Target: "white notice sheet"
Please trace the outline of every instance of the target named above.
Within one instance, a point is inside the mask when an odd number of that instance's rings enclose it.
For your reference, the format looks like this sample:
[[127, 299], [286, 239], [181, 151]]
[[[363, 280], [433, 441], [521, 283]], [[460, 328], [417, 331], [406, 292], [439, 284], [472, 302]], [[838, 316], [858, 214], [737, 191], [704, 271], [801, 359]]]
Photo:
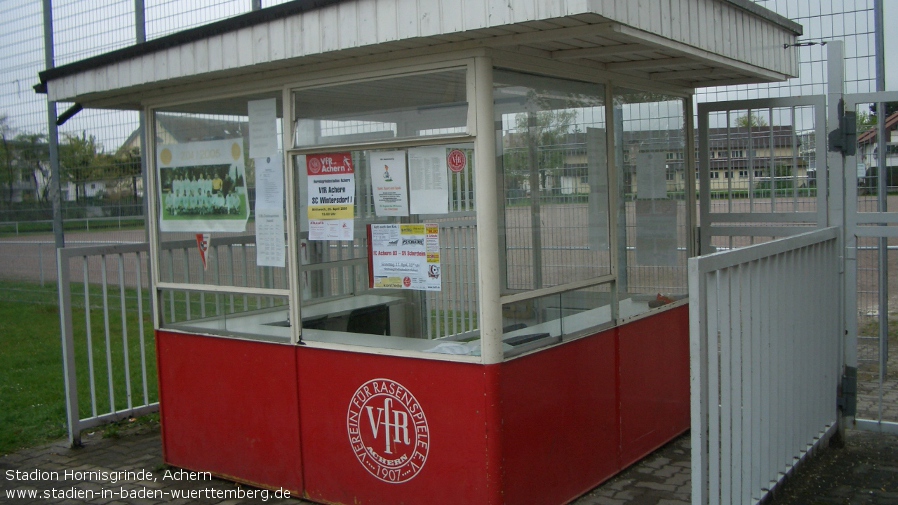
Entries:
[[413, 148], [408, 150], [408, 163], [410, 198], [410, 213], [415, 214], [447, 214], [449, 207], [449, 193], [447, 167], [446, 148], [442, 146]]
[[276, 100], [272, 99], [249, 101], [248, 106], [249, 134], [249, 156], [254, 159], [278, 155], [277, 138], [277, 131]]
[[406, 173], [406, 162], [405, 151], [387, 151], [370, 153], [369, 169], [375, 206], [375, 212], [377, 216], [409, 216], [409, 210], [407, 193], [408, 187]]
[[285, 267], [284, 218], [284, 179], [282, 158], [279, 154], [275, 156], [255, 159], [256, 177], [255, 225], [256, 241], [257, 265], [264, 266]]

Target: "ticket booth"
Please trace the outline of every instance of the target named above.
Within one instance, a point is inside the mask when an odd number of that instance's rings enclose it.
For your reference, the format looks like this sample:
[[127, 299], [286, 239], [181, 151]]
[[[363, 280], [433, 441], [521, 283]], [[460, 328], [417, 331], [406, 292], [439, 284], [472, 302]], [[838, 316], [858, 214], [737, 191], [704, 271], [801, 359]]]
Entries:
[[569, 502], [689, 428], [689, 367], [686, 259], [694, 253], [696, 217], [692, 93], [699, 86], [781, 80], [797, 72], [793, 44], [801, 27], [747, 1], [681, 0], [650, 7], [642, 3], [514, 0], [505, 2], [344, 1], [288, 3], [43, 72], [42, 85], [53, 100], [144, 111], [148, 174], [149, 228], [165, 463], [328, 503], [539, 504]]

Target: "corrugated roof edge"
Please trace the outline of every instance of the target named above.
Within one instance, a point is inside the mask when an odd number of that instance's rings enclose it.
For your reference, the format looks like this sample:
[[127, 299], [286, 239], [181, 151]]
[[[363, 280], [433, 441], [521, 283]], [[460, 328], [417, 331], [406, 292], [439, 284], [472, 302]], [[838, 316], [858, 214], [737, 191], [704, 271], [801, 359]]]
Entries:
[[341, 3], [348, 0], [294, 0], [294, 1], [250, 12], [192, 28], [123, 48], [39, 72], [40, 83], [34, 86], [36, 93], [46, 93], [46, 85], [48, 81], [148, 54], [187, 43], [243, 28], [253, 26], [273, 20]]
[[[250, 12], [230, 18], [189, 29], [68, 64], [44, 70], [39, 73], [40, 83], [34, 86], [35, 92], [44, 94], [48, 91], [45, 84], [49, 81], [154, 52], [242, 28], [252, 26], [281, 18], [340, 3], [347, 0], [297, 0]], [[792, 21], [749, 0], [719, 0], [726, 2], [789, 30], [796, 35], [803, 35], [803, 29], [801, 25]]]
[[749, 0], [721, 0], [742, 9], [791, 31], [797, 36], [803, 35], [803, 26], [777, 13], [759, 5], [753, 1]]

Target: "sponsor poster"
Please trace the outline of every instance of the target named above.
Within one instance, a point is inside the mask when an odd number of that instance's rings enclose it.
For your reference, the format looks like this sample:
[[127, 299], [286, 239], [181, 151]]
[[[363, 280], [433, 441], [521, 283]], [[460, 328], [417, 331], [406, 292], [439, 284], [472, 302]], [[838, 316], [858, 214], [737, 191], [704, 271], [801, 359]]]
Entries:
[[447, 214], [449, 209], [449, 182], [447, 170], [447, 149], [442, 146], [413, 148], [408, 150], [408, 163], [410, 198], [410, 212], [414, 214]]
[[406, 164], [405, 151], [371, 152], [369, 166], [376, 216], [409, 216], [409, 208], [407, 195], [408, 191], [406, 172]]
[[246, 194], [244, 151], [244, 138], [161, 145], [157, 146], [157, 173], [159, 184], [160, 220], [160, 230], [166, 232], [245, 232], [249, 214], [249, 207]]
[[280, 155], [255, 159], [256, 179], [255, 224], [256, 246], [256, 261], [259, 266], [285, 267], [284, 214], [284, 183], [283, 162]]
[[369, 239], [369, 259], [370, 287], [375, 288], [386, 288], [437, 291], [441, 291], [441, 278], [439, 236], [438, 224], [373, 224], [368, 227]]
[[306, 155], [308, 199], [309, 240], [332, 240], [353, 241], [354, 223], [355, 177], [351, 154], [348, 152]]

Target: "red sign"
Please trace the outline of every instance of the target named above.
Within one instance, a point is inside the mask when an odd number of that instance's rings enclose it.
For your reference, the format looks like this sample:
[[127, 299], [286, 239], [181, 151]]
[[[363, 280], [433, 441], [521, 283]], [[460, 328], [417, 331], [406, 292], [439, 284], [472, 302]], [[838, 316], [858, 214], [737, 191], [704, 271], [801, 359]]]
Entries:
[[457, 173], [463, 171], [466, 166], [467, 162], [467, 158], [465, 153], [458, 149], [453, 149], [447, 157], [447, 161], [449, 169], [453, 172]]
[[350, 174], [354, 173], [351, 155], [348, 151], [339, 153], [315, 154], [306, 156], [307, 172], [309, 176], [320, 175], [345, 174]]

